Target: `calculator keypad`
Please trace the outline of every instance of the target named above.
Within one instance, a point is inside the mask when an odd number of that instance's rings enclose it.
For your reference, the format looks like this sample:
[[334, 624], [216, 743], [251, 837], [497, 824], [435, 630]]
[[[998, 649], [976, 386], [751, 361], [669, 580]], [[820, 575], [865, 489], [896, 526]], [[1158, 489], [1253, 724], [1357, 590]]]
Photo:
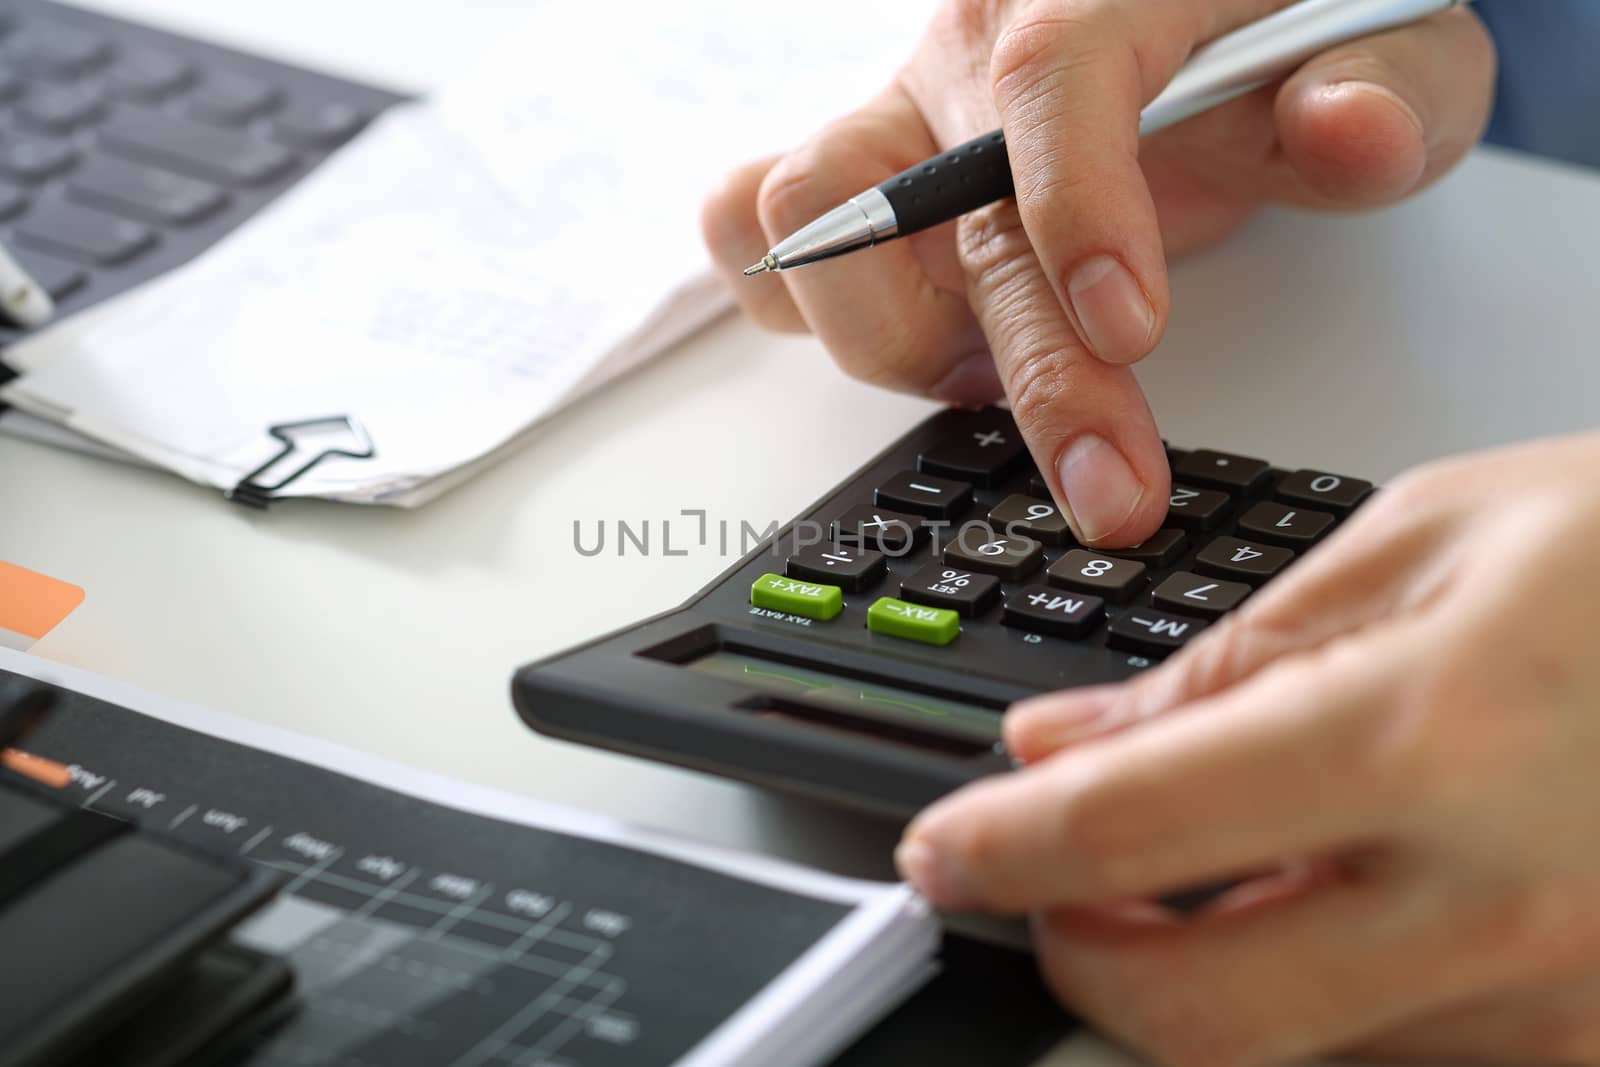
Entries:
[[922, 518], [915, 515], [869, 505], [863, 505], [852, 509], [834, 521], [831, 530], [832, 539], [842, 545], [861, 547], [903, 556], [921, 540], [925, 530]]
[[1371, 482], [1310, 470], [1301, 470], [1287, 476], [1278, 484], [1275, 495], [1284, 502], [1331, 511], [1340, 516], [1346, 516], [1374, 491]]
[[921, 471], [966, 480], [986, 488], [995, 486], [1019, 464], [1026, 454], [1026, 445], [1008, 414], [992, 410], [984, 412], [961, 413], [943, 439], [920, 455], [918, 466]]
[[914, 603], [953, 610], [965, 617], [975, 617], [988, 609], [1000, 595], [1000, 580], [992, 575], [965, 571], [945, 563], [935, 562], [924, 567], [901, 584], [900, 599]]
[[1128, 601], [1135, 592], [1143, 586], [1148, 569], [1145, 564], [1120, 558], [1112, 554], [1080, 549], [1068, 552], [1047, 569], [1047, 578], [1050, 584], [1067, 589], [1094, 594], [1116, 602]]
[[1150, 656], [1163, 656], [1179, 650], [1205, 628], [1206, 623], [1187, 616], [1182, 616], [1155, 610], [1136, 609], [1123, 613], [1112, 620], [1108, 628], [1107, 641], [1108, 647]]
[[1226, 493], [1218, 490], [1199, 488], [1173, 483], [1169, 506], [1168, 521], [1171, 526], [1192, 533], [1202, 533], [1214, 529], [1225, 519], [1233, 504], [1232, 498]]
[[1002, 618], [1003, 625], [1071, 639], [1083, 638], [1098, 625], [1104, 614], [1106, 601], [1096, 596], [1067, 592], [1042, 585], [1027, 585], [1007, 599]]
[[1156, 587], [1152, 594], [1152, 601], [1157, 607], [1177, 612], [1189, 612], [1205, 618], [1217, 618], [1241, 604], [1252, 593], [1252, 587], [1243, 583], [1218, 580], [1186, 572], [1180, 572], [1172, 575]]
[[876, 489], [875, 501], [878, 505], [935, 519], [949, 520], [966, 511], [973, 504], [972, 484], [914, 472], [903, 472]]
[[886, 557], [881, 553], [867, 549], [840, 544], [806, 547], [788, 558], [786, 570], [790, 577], [836, 585], [848, 592], [860, 592], [882, 579], [886, 572]]
[[1258, 542], [1249, 542], [1231, 537], [1221, 537], [1213, 541], [1196, 556], [1196, 563], [1199, 569], [1206, 574], [1253, 584], [1260, 584], [1281, 572], [1293, 560], [1293, 553], [1285, 549]]
[[1186, 538], [1182, 531], [1166, 527], [1142, 543], [1124, 549], [1112, 550], [1120, 557], [1142, 563], [1153, 569], [1163, 569], [1175, 564], [1185, 550]]
[[1122, 549], [1079, 546], [1007, 412], [991, 410], [942, 414], [938, 434], [925, 434], [834, 497], [827, 527], [812, 527], [825, 543], [796, 548], [787, 557], [786, 578], [845, 591], [843, 612], [819, 625], [818, 637], [850, 625], [929, 647], [912, 656], [934, 657], [951, 668], [1006, 677], [1004, 664], [989, 662], [990, 652], [1034, 648], [1030, 662], [1048, 664], [1057, 642], [1102, 649], [1124, 671], [1169, 655], [1238, 607], [1309, 548], [1325, 540], [1374, 489], [1366, 481], [1310, 470], [1285, 473], [1254, 457], [1206, 449], [1168, 452], [1174, 475], [1166, 523], [1144, 543]]
[[1073, 539], [1067, 523], [1060, 510], [1052, 503], [1046, 500], [1019, 494], [1014, 494], [1004, 499], [988, 513], [990, 527], [1010, 533], [1018, 533], [1047, 545], [1059, 546], [1072, 543]]
[[1044, 557], [1044, 547], [1038, 542], [1021, 536], [1004, 533], [984, 525], [966, 525], [944, 549], [944, 561], [949, 564], [996, 576], [1005, 580], [1016, 581], [1029, 575], [1038, 568]]
[[1260, 491], [1270, 479], [1270, 465], [1263, 460], [1204, 449], [1188, 453], [1173, 468], [1174, 480], [1215, 488], [1232, 493], [1252, 495]]
[[1298, 506], [1288, 506], [1276, 502], [1264, 501], [1253, 506], [1239, 518], [1238, 530], [1246, 536], [1290, 548], [1304, 549], [1314, 544], [1333, 528], [1336, 519], [1332, 514]]

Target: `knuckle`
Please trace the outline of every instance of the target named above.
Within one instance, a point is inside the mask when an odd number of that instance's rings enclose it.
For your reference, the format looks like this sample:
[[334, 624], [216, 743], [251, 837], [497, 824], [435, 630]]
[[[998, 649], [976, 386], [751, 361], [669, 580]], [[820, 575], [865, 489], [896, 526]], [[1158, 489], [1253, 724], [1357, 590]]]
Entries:
[[1028, 103], [1053, 88], [1063, 67], [1076, 65], [1074, 60], [1103, 36], [1105, 16], [1111, 8], [1102, 0], [1055, 0], [1051, 3], [1035, 4], [1003, 28], [997, 36], [990, 60], [990, 82], [1000, 105]]
[[1535, 1047], [1530, 1052], [1538, 1062], [1568, 1065], [1575, 1067], [1600, 1067], [1600, 1020], [1595, 1019], [1592, 1005], [1585, 1004], [1580, 1007], [1562, 1009], [1544, 1021], [1533, 1037]]
[[1485, 949], [1554, 973], [1568, 972], [1573, 968], [1592, 964], [1600, 946], [1600, 920], [1595, 917], [1592, 904], [1594, 885], [1576, 888], [1568, 881], [1556, 883], [1531, 882], [1503, 895], [1485, 907], [1482, 922]]
[[995, 38], [996, 30], [1011, 4], [1010, 0], [953, 0], [941, 6], [930, 26], [930, 33], [940, 42], [962, 51], [979, 52], [990, 47]]
[[1270, 616], [1253, 618], [1240, 614], [1226, 619], [1201, 637], [1174, 661], [1175, 675], [1170, 701], [1190, 699], [1219, 691], [1250, 672], [1252, 666], [1263, 658], [1261, 652], [1264, 645], [1285, 643], [1274, 632], [1280, 623]]
[[1063, 855], [1071, 858], [1086, 897], [1104, 899], [1144, 890], [1139, 880], [1144, 852], [1139, 843], [1144, 836], [1139, 821], [1142, 808], [1122, 784], [1089, 771], [1069, 787], [1056, 812], [1052, 836]]
[[819, 205], [826, 205], [829, 191], [821, 177], [815, 150], [807, 148], [799, 150], [779, 161], [761, 183], [756, 196], [757, 218], [768, 233], [784, 233], [796, 228], [820, 213]]
[[965, 215], [958, 222], [956, 230], [957, 253], [971, 287], [984, 291], [998, 286], [1005, 278], [1025, 270], [1034, 260], [1034, 250], [1020, 216], [1012, 205], [1001, 203]]
[[1063, 420], [1062, 413], [1070, 398], [1076, 394], [1082, 377], [1078, 370], [1077, 350], [1059, 343], [1059, 338], [1029, 331], [1020, 337], [1003, 369], [1015, 419], [1026, 440], [1033, 441], [1044, 453], [1054, 454], [1065, 440], [1078, 429], [1073, 420]]

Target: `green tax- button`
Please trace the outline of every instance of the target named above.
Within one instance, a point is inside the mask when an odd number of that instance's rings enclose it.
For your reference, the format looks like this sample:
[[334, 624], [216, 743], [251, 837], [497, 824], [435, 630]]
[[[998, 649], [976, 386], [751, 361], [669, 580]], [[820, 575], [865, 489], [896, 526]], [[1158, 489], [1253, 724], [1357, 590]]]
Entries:
[[769, 573], [759, 578], [752, 586], [750, 600], [753, 606], [819, 620], [831, 620], [841, 612], [843, 605], [843, 595], [841, 587], [800, 581]]
[[867, 625], [870, 631], [936, 645], [947, 645], [958, 636], [960, 629], [960, 615], [956, 611], [923, 606], [884, 596], [875, 602], [868, 610]]

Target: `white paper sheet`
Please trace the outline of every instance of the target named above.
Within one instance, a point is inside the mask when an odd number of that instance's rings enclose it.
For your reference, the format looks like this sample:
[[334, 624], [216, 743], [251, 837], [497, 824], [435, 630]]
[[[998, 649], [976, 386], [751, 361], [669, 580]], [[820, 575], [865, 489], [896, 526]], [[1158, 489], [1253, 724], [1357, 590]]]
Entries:
[[542, 5], [519, 34], [499, 43], [468, 76], [429, 101], [398, 108], [224, 243], [181, 270], [123, 299], [114, 314], [43, 359], [50, 332], [25, 342], [15, 359], [30, 371], [3, 392], [17, 407], [207, 484], [229, 488], [273, 453], [270, 425], [346, 413], [362, 421], [378, 452], [372, 460], [330, 459], [285, 492], [364, 502], [418, 504], [458, 478], [443, 478], [504, 446], [539, 418], [674, 343], [731, 305], [711, 284], [698, 229], [699, 203], [723, 174], [743, 160], [793, 144], [831, 117], [870, 98], [907, 54], [930, 3], [869, 5], [823, 0], [800, 10], [709, 0], [688, 16], [670, 5], [638, 4], [608, 10], [605, 26], [583, 5]]

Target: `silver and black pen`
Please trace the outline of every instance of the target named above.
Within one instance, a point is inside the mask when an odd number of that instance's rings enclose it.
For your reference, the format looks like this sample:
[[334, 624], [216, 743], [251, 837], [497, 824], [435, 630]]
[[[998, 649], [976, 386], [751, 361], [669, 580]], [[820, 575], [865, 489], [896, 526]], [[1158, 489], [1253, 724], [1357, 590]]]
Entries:
[[[1167, 87], [1141, 114], [1140, 135], [1168, 127], [1276, 81], [1328, 48], [1420, 21], [1471, 0], [1304, 0], [1219, 39], [1196, 51]], [[1013, 195], [1014, 187], [1003, 132], [994, 131], [935, 156], [846, 201], [775, 245], [762, 260], [743, 271], [747, 276], [793, 269], [919, 232]]]

